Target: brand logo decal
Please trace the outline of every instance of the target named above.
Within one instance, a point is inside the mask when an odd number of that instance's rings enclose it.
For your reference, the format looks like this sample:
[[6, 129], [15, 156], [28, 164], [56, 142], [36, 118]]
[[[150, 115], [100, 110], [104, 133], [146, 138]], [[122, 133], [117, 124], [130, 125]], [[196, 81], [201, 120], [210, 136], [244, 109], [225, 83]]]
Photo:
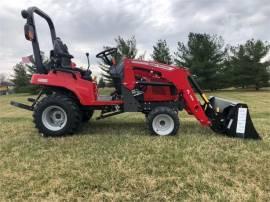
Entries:
[[44, 79], [40, 78], [41, 79], [37, 79], [38, 82], [43, 83], [48, 83], [48, 79]]

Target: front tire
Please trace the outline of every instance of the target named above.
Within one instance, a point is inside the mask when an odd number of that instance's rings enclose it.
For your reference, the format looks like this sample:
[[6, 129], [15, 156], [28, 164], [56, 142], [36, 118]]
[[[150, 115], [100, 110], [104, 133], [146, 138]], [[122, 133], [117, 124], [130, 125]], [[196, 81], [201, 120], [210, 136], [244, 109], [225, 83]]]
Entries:
[[151, 133], [156, 135], [161, 136], [176, 135], [179, 128], [180, 123], [179, 122], [179, 118], [176, 111], [168, 107], [156, 107], [149, 113], [148, 118], [148, 126]]
[[81, 121], [81, 116], [79, 107], [73, 99], [65, 95], [61, 94], [53, 94], [46, 97], [41, 100], [37, 105], [34, 110], [34, 115], [33, 113], [34, 121], [35, 125], [39, 132], [45, 136], [50, 136], [54, 137], [69, 134], [73, 134], [79, 128]]

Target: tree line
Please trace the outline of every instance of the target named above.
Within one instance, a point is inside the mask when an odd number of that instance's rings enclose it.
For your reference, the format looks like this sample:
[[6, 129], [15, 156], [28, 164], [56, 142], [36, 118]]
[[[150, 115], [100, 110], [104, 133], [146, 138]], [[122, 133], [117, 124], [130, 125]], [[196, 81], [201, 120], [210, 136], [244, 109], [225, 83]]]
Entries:
[[[188, 68], [203, 89], [210, 90], [215, 90], [233, 87], [238, 88], [254, 88], [258, 90], [263, 87], [269, 86], [270, 70], [270, 62], [265, 59], [269, 52], [270, 45], [266, 41], [251, 39], [246, 41], [245, 43], [234, 46], [226, 45], [223, 38], [220, 36], [203, 33], [190, 33], [188, 36], [188, 40], [186, 43], [178, 42], [176, 51], [172, 52], [169, 47], [166, 40], [162, 39], [158, 40], [153, 46], [153, 51], [151, 55], [152, 60], [161, 63]], [[139, 56], [135, 38], [134, 36], [128, 39], [125, 39], [119, 36], [115, 40], [115, 47], [119, 48], [116, 57], [117, 62], [120, 62], [124, 57], [143, 60], [145, 59], [145, 53]], [[14, 67], [13, 81], [16, 87], [15, 90], [21, 92], [27, 90], [32, 90], [29, 85], [29, 81], [35, 69], [32, 65], [24, 65], [20, 63]], [[99, 65], [103, 72], [98, 83], [99, 88], [100, 87], [110, 86], [112, 82], [108, 70], [109, 66], [104, 63], [100, 63]], [[104, 46], [104, 49], [110, 48], [110, 46]]]
[[[264, 61], [269, 51], [270, 46], [268, 42], [253, 39], [247, 40], [244, 44], [240, 44], [235, 46], [226, 45], [223, 38], [221, 36], [197, 33], [189, 33], [187, 43], [179, 42], [177, 44], [177, 50], [172, 53], [165, 39], [158, 40], [153, 46], [153, 51], [150, 57], [156, 62], [188, 68], [203, 89], [210, 90], [215, 90], [233, 87], [238, 88], [254, 88], [258, 90], [263, 87], [269, 86], [270, 70], [270, 61]], [[121, 37], [115, 38], [116, 46], [120, 51], [117, 53], [123, 57], [127, 57], [133, 59], [144, 59], [144, 55], [137, 56], [136, 40], [135, 37], [125, 40]], [[108, 73], [108, 67], [104, 69], [104, 63], [103, 68], [104, 71], [102, 81], [104, 80], [108, 83], [111, 83], [110, 77]]]
[[38, 92], [39, 88], [38, 86], [30, 85], [30, 81], [32, 76], [32, 74], [34, 74], [36, 70], [35, 66], [31, 64], [24, 64], [21, 62], [19, 63], [17, 63], [13, 68], [13, 74], [11, 79], [10, 79], [14, 84], [15, 85], [14, 90], [17, 93], [30, 93], [35, 94]]

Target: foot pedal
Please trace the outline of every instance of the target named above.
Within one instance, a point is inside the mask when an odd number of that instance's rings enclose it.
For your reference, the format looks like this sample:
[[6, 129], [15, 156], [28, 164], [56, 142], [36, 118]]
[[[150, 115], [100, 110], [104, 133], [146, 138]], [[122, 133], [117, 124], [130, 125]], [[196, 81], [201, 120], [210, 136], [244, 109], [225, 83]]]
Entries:
[[132, 90], [132, 95], [135, 97], [139, 96], [143, 94], [144, 94], [144, 92], [137, 89], [133, 89], [135, 90]]

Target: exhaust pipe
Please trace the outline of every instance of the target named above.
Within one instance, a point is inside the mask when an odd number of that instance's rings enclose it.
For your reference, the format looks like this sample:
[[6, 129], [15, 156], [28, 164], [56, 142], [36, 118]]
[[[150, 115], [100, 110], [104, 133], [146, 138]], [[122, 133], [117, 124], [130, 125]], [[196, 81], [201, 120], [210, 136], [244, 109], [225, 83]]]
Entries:
[[250, 116], [247, 104], [240, 103], [231, 101], [217, 97], [210, 97], [209, 101], [210, 105], [205, 104], [205, 112], [207, 116], [208, 116], [212, 123], [211, 128], [214, 131], [218, 133], [224, 134], [228, 136], [233, 137], [249, 139], [254, 139], [258, 140], [262, 138], [259, 135], [254, 126]]

